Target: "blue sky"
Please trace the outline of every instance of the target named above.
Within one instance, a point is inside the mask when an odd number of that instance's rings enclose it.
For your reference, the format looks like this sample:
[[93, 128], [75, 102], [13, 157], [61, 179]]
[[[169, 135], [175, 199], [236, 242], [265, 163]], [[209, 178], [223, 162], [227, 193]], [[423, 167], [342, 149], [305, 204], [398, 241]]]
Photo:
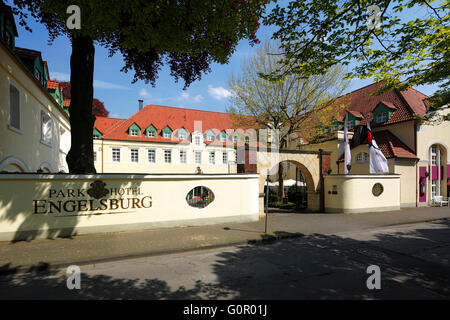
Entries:
[[[106, 49], [100, 46], [96, 46], [94, 75], [94, 97], [104, 102], [105, 106], [110, 113], [110, 117], [127, 118], [133, 115], [138, 109], [138, 99], [144, 99], [144, 105], [155, 104], [194, 109], [224, 112], [229, 104], [227, 84], [233, 72], [238, 73], [245, 58], [256, 52], [257, 46], [251, 47], [246, 39], [238, 44], [237, 49], [227, 65], [212, 64], [210, 73], [203, 75], [201, 80], [195, 82], [187, 89], [183, 91], [183, 80], [176, 84], [166, 68], [162, 68], [154, 88], [150, 84], [146, 85], [142, 80], [132, 84], [133, 72], [125, 73], [119, 72], [123, 65], [122, 56], [118, 54], [110, 58]], [[48, 33], [45, 27], [29, 19], [29, 25], [32, 29], [33, 33], [27, 32], [24, 28], [17, 24], [19, 36], [16, 40], [17, 46], [41, 51], [43, 59], [47, 60], [51, 78], [62, 81], [68, 81], [70, 72], [70, 60], [71, 48], [70, 41], [65, 37], [60, 37], [55, 40], [52, 45], [48, 44]], [[262, 26], [256, 35], [263, 42], [271, 37], [274, 28]], [[371, 83], [371, 79], [353, 79], [348, 91], [352, 91]], [[437, 86], [422, 86], [415, 88], [427, 95], [433, 94], [437, 90]]]

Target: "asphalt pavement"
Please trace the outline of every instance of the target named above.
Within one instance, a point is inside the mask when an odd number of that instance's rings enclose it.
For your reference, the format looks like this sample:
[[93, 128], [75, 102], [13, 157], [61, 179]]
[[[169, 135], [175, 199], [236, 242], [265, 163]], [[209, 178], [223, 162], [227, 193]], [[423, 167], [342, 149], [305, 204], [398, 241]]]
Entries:
[[265, 234], [265, 216], [260, 217], [259, 221], [244, 223], [230, 223], [205, 226], [199, 226], [143, 230], [138, 232], [123, 232], [81, 235], [70, 238], [40, 239], [12, 243], [8, 242], [0, 242], [0, 274], [11, 272], [25, 271], [33, 268], [51, 269], [74, 264], [80, 265], [142, 257], [197, 250], [208, 248], [223, 247], [246, 243], [273, 242], [280, 239], [301, 237], [314, 234], [329, 235], [345, 232], [362, 231], [380, 227], [435, 221], [450, 218], [450, 207], [425, 207], [404, 209], [397, 211], [356, 214], [271, 213], [268, 217], [268, 230]]

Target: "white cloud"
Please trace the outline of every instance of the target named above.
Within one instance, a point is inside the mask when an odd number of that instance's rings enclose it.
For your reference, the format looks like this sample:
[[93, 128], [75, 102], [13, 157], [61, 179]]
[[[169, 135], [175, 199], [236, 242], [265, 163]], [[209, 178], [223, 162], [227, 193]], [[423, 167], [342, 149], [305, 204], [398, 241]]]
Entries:
[[128, 87], [126, 87], [121, 85], [103, 81], [99, 80], [94, 80], [93, 86], [95, 88], [111, 90], [117, 89], [115, 90], [132, 90]]
[[140, 90], [139, 95], [142, 97], [149, 97], [150, 95], [147, 90], [143, 88], [143, 89]]
[[210, 85], [208, 85], [208, 92], [214, 99], [219, 100], [220, 100], [228, 98], [232, 96], [232, 92], [220, 86], [221, 87], [214, 87]]
[[199, 95], [194, 96], [193, 98], [194, 102], [199, 102], [203, 100], [203, 96], [199, 94]]
[[[175, 98], [176, 101], [181, 102], [179, 101], [188, 102], [193, 102], [197, 103], [202, 101], [203, 100], [203, 96], [200, 94], [193, 96], [192, 96], [187, 92], [182, 92], [179, 97]], [[174, 98], [168, 98], [170, 100]]]
[[63, 82], [70, 81], [70, 74], [63, 73], [59, 72], [51, 72], [51, 79], [54, 80], [61, 81]]
[[[94, 88], [112, 90], [132, 90], [128, 87], [127, 87], [109, 82], [98, 80], [94, 80], [93, 85]], [[51, 72], [51, 78], [58, 81], [70, 81], [70, 74], [58, 72]]]

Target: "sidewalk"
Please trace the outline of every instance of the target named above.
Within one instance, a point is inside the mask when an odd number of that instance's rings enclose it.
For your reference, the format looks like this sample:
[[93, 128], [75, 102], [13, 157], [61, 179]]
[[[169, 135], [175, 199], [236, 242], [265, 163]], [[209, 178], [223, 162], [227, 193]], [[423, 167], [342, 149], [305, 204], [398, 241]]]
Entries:
[[262, 241], [271, 241], [276, 238], [295, 237], [317, 233], [322, 234], [334, 234], [351, 231], [369, 229], [402, 224], [406, 224], [450, 218], [450, 207], [433, 207], [404, 209], [399, 211], [357, 214], [311, 214], [277, 213], [269, 214], [268, 227], [269, 236], [264, 234], [265, 219], [262, 217], [258, 222], [242, 223], [234, 223], [206, 226], [154, 229], [135, 232], [124, 232], [77, 236], [71, 239], [57, 239], [53, 240], [41, 239], [25, 242], [12, 243], [8, 242], [0, 242], [0, 273], [16, 268], [24, 270], [31, 266], [42, 264], [52, 267], [64, 266], [72, 264], [84, 264], [115, 260], [133, 257], [156, 255], [215, 247], [252, 243]]

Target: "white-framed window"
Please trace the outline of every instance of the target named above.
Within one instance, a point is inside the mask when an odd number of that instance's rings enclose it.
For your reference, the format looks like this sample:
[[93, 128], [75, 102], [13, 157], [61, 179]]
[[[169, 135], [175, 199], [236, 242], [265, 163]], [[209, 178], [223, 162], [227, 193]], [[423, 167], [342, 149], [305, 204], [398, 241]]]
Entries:
[[227, 164], [228, 162], [228, 154], [226, 151], [222, 153], [222, 156], [223, 164]]
[[94, 162], [97, 162], [97, 152], [95, 151], [93, 151], [93, 154]]
[[20, 93], [18, 89], [15, 85], [11, 84], [10, 83], [9, 90], [9, 123], [10, 127], [17, 130], [21, 130], [21, 124], [20, 103]]
[[100, 136], [94, 134], [93, 136], [93, 140], [100, 140]]
[[138, 136], [139, 134], [139, 130], [137, 129], [130, 129], [130, 135], [133, 136]]
[[201, 164], [202, 160], [202, 152], [200, 151], [195, 151], [194, 154], [195, 163], [197, 164]]
[[234, 142], [238, 142], [238, 137], [239, 136], [235, 135], [233, 136], [232, 137], [232, 141]]
[[132, 148], [134, 149], [130, 149], [130, 161], [134, 163], [138, 163], [139, 161], [139, 150], [136, 148]]
[[67, 130], [61, 126], [60, 127], [60, 139], [59, 137], [60, 152], [67, 153], [70, 149], [70, 143], [71, 143], [70, 139], [70, 135], [68, 131], [69, 130]]
[[167, 163], [172, 163], [172, 150], [164, 150], [164, 162]]
[[214, 135], [212, 134], [207, 134], [206, 139], [208, 141], [214, 141]]
[[180, 150], [180, 163], [187, 163], [187, 151], [185, 150]]
[[46, 112], [42, 111], [41, 112], [41, 140], [44, 144], [51, 145], [52, 141], [52, 135], [53, 123], [51, 118]]
[[356, 163], [364, 163], [368, 162], [369, 158], [369, 154], [366, 152], [361, 152], [357, 154], [355, 160]]
[[171, 138], [172, 136], [171, 132], [169, 131], [164, 131], [163, 133], [163, 137], [166, 138]]
[[227, 140], [227, 135], [223, 134], [221, 134], [220, 137], [220, 141], [222, 142], [226, 142]]
[[156, 150], [154, 149], [148, 149], [148, 162], [151, 163], [156, 163]]
[[150, 137], [156, 137], [156, 132], [153, 130], [147, 130], [147, 136]]
[[201, 137], [197, 135], [194, 137], [194, 144], [196, 145], [200, 145], [201, 143]]
[[121, 160], [121, 149], [119, 148], [112, 148], [112, 161], [115, 162], [120, 162]]
[[376, 122], [379, 123], [381, 123], [387, 121], [387, 114], [386, 112], [382, 112], [378, 114], [376, 118]]
[[209, 164], [215, 164], [215, 151], [210, 151], [209, 154]]
[[182, 130], [178, 132], [178, 138], [184, 140], [188, 139], [187, 138], [187, 133], [184, 131]]
[[355, 122], [353, 121], [348, 121], [347, 126], [348, 129], [351, 129], [355, 127]]
[[37, 80], [40, 81], [41, 81], [41, 78], [39, 70], [35, 69], [34, 72], [34, 74]]
[[238, 159], [237, 158], [237, 153], [238, 152], [234, 151], [234, 161], [236, 164]]

